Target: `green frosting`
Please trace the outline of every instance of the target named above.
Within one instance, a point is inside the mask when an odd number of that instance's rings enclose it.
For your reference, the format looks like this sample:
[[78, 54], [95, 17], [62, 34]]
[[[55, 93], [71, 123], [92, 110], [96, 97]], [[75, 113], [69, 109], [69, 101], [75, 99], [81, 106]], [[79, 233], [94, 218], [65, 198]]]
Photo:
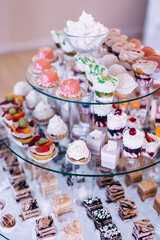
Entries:
[[96, 95], [101, 98], [104, 97], [112, 97], [113, 96], [113, 92], [109, 93], [106, 93], [95, 91]]
[[93, 59], [91, 59], [85, 56], [86, 57], [80, 57], [76, 59], [76, 61], [80, 61], [84, 64], [95, 63], [95, 60]]
[[98, 82], [102, 84], [106, 82], [106, 81], [110, 81], [113, 85], [114, 86], [116, 86], [116, 84], [118, 81], [118, 80], [114, 78], [109, 75], [103, 76], [105, 75], [100, 74], [97, 78]]

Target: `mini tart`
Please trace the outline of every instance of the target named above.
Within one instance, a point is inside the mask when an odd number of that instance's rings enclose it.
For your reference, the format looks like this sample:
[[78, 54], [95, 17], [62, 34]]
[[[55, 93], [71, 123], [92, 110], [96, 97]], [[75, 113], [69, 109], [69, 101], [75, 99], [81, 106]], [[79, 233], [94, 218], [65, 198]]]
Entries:
[[47, 59], [38, 59], [33, 63], [35, 64], [31, 67], [30, 72], [36, 75], [40, 75], [42, 71], [47, 69], [51, 69], [51, 65], [49, 60]]
[[67, 157], [71, 162], [75, 162], [78, 163], [79, 162], [84, 163], [88, 161], [89, 157], [88, 158], [84, 158], [77, 160], [74, 159], [70, 157], [69, 156], [68, 154]]
[[[4, 99], [1, 103], [0, 101], [0, 106], [4, 112], [8, 110], [9, 108], [14, 107], [20, 107], [22, 105], [23, 101], [24, 100], [22, 96], [17, 96], [12, 93], [9, 93], [4, 96]], [[10, 100], [6, 99], [9, 97], [11, 97], [14, 99]]]
[[41, 120], [36, 118], [36, 117], [33, 116], [33, 118], [36, 122], [43, 123], [48, 122], [52, 117], [52, 116], [46, 119]]
[[[27, 124], [26, 127], [21, 127], [17, 126], [19, 127], [12, 126], [11, 128], [12, 134], [15, 139], [23, 144], [27, 144], [34, 138], [35, 132], [35, 124], [33, 120], [32, 121], [25, 123]], [[22, 137], [18, 137], [19, 134]]]
[[[42, 139], [40, 136], [35, 136], [31, 142], [29, 142], [28, 147], [29, 145], [29, 149], [34, 158], [38, 160], [46, 160], [52, 157], [55, 151], [55, 147], [54, 143], [50, 140], [45, 139], [45, 142], [42, 144], [39, 143], [39, 140]], [[53, 150], [50, 153], [50, 149], [52, 145]]]
[[65, 138], [68, 134], [68, 130], [65, 134], [61, 135], [53, 136], [47, 133], [46, 134], [48, 137], [54, 141], [55, 140], [59, 140]]
[[[13, 108], [15, 109], [17, 113], [13, 114], [11, 114], [9, 113], [9, 109], [5, 112], [4, 113], [2, 116], [2, 119], [3, 117], [5, 123], [7, 127], [11, 128], [12, 125], [16, 125], [18, 121], [22, 118], [25, 118], [26, 117], [26, 113], [21, 110], [23, 109], [19, 108]], [[11, 122], [11, 126], [10, 124]]]
[[57, 56], [55, 56], [53, 50], [49, 47], [42, 47], [38, 49], [38, 54], [32, 58], [32, 61], [35, 61], [37, 59], [48, 59], [50, 62], [51, 63], [55, 62], [57, 60]]

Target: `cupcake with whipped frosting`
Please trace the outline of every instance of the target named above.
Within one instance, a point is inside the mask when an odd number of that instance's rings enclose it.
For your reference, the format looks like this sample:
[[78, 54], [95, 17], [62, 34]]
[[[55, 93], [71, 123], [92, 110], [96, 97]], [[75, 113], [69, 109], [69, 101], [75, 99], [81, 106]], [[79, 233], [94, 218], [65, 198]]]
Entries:
[[57, 115], [53, 115], [55, 116], [49, 120], [49, 125], [48, 123], [46, 135], [51, 139], [54, 141], [55, 140], [63, 139], [63, 138], [67, 136], [68, 132], [68, 128], [67, 126], [61, 118], [61, 117]]
[[135, 49], [131, 49], [127, 50], [123, 49], [120, 51], [119, 58], [120, 60], [122, 65], [128, 70], [130, 70], [128, 71], [132, 70], [132, 65], [130, 65], [134, 62], [133, 61], [140, 59], [144, 56], [144, 52], [140, 50]]
[[71, 162], [76, 163], [84, 163], [88, 161], [90, 154], [89, 149], [87, 147], [86, 143], [84, 141], [80, 140], [75, 140], [75, 141], [69, 144], [67, 151], [67, 157]]
[[108, 115], [111, 111], [112, 106], [110, 105], [94, 105], [94, 122], [97, 127], [107, 127], [107, 113]]
[[44, 101], [40, 101], [36, 106], [33, 112], [33, 118], [37, 123], [46, 124], [53, 116], [54, 112], [52, 108], [51, 109], [51, 105]]
[[123, 131], [126, 126], [127, 118], [127, 117], [126, 113], [121, 110], [123, 109], [117, 109], [111, 112], [107, 115], [107, 133], [109, 138], [117, 140], [122, 138], [123, 136]]
[[112, 49], [113, 53], [117, 56], [119, 56], [119, 54], [122, 49], [127, 50], [134, 49], [136, 46], [136, 44], [129, 42], [126, 40], [122, 40], [124, 41], [119, 41], [113, 44]]
[[138, 85], [134, 79], [131, 75], [127, 73], [122, 73], [124, 74], [117, 75], [118, 81], [119, 79], [118, 85], [116, 91], [120, 93], [121, 94], [130, 94]]
[[144, 141], [144, 136], [145, 136], [143, 131], [139, 129], [133, 128], [126, 128], [123, 134], [123, 152], [124, 156], [130, 158], [134, 158], [132, 159], [139, 157], [141, 154], [142, 148]]
[[134, 128], [139, 129], [141, 128], [141, 125], [139, 119], [137, 117], [129, 116], [128, 117], [126, 127], [130, 128]]
[[25, 99], [26, 105], [28, 109], [32, 111], [34, 110], [36, 105], [37, 105], [40, 100], [42, 100], [42, 98], [41, 94], [34, 90], [31, 90], [27, 95]]
[[158, 64], [157, 62], [148, 60], [138, 59], [140, 60], [135, 61], [132, 63], [132, 67], [134, 71], [136, 79], [137, 79], [137, 83], [141, 86], [143, 87], [144, 86], [146, 87], [150, 86], [150, 85], [153, 80], [152, 76], [156, 69]]
[[126, 70], [122, 65], [118, 64], [115, 64], [111, 65], [108, 69], [108, 71], [109, 75], [116, 76], [121, 74], [126, 73]]
[[142, 148], [142, 156], [153, 159], [155, 156], [157, 152], [160, 147], [160, 138], [153, 134], [145, 132], [145, 137], [144, 142]]
[[23, 81], [20, 81], [16, 83], [13, 88], [13, 94], [24, 97], [28, 94], [31, 89], [30, 85]]

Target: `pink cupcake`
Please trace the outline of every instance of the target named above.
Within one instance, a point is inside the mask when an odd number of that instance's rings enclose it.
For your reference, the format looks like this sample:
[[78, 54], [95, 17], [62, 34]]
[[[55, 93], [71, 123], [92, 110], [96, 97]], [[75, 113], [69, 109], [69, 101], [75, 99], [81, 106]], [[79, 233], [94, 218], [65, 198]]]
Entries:
[[47, 59], [37, 59], [34, 63], [33, 67], [32, 68], [32, 72], [35, 74], [40, 75], [43, 70], [50, 69], [51, 67], [50, 61]]

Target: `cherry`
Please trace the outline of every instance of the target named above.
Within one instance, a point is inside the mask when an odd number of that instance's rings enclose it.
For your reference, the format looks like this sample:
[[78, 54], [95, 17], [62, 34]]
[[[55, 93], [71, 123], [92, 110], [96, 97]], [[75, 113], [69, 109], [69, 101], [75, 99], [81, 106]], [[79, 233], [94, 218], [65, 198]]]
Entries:
[[136, 135], [136, 129], [134, 128], [130, 128], [129, 133], [129, 134], [133, 136]]
[[122, 110], [121, 109], [117, 109], [117, 111], [116, 109], [114, 115], [122, 115]]
[[145, 132], [145, 136], [147, 141], [149, 142], [153, 142], [156, 141], [152, 138], [150, 136], [147, 132]]
[[135, 122], [136, 120], [136, 118], [132, 117], [128, 119], [132, 122]]

